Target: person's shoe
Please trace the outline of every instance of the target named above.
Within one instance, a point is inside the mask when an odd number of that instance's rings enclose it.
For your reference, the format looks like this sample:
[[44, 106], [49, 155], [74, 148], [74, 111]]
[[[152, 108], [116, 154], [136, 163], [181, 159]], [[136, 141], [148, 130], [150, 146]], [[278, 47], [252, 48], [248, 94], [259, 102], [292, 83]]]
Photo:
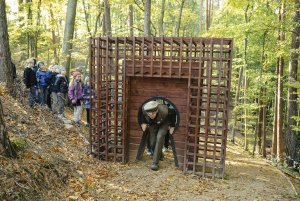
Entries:
[[147, 149], [147, 155], [152, 156], [153, 156], [153, 152], [151, 148], [149, 149]]
[[58, 118], [63, 119], [64, 117], [64, 115], [62, 114], [58, 114]]
[[163, 153], [168, 152], [168, 148], [165, 147], [162, 149]]
[[152, 163], [151, 168], [151, 170], [156, 171], [159, 169], [158, 164], [154, 163]]
[[88, 128], [91, 126], [88, 124], [84, 125]]

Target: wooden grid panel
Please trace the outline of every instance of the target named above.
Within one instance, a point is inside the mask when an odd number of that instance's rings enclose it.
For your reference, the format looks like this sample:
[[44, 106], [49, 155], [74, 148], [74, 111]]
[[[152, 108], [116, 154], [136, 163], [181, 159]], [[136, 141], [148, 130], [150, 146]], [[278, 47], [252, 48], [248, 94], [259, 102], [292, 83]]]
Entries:
[[[205, 52], [205, 54], [201, 55], [203, 61], [219, 61], [220, 57], [220, 46], [217, 45], [221, 42], [221, 39], [195, 39], [191, 38], [161, 37], [156, 38], [152, 37], [148, 38], [127, 38], [127, 44], [129, 50], [126, 54], [126, 76], [156, 77], [177, 78], [184, 78], [188, 79], [195, 70], [196, 72], [199, 67], [199, 58], [201, 53]], [[201, 43], [207, 43], [212, 42], [215, 46], [213, 53], [215, 57], [211, 57], [209, 48], [204, 47], [200, 50]], [[226, 62], [230, 60], [229, 56], [224, 54], [222, 59]], [[222, 39], [223, 43], [229, 45], [231, 40], [227, 39]], [[229, 52], [229, 47], [223, 47], [223, 53]]]
[[[212, 40], [208, 43], [203, 43], [198, 47], [201, 54], [198, 57], [200, 65], [198, 70], [189, 79], [189, 113], [188, 134], [186, 144], [186, 154], [184, 171], [189, 172], [205, 177], [223, 177], [224, 173], [226, 145], [228, 126], [229, 94], [231, 74], [231, 70], [232, 44], [228, 45], [224, 45], [223, 41], [219, 44], [214, 44]], [[201, 58], [206, 58], [210, 56], [210, 60], [204, 60]]]
[[118, 42], [118, 40], [112, 41], [107, 38], [96, 38], [91, 40], [91, 60], [90, 64], [91, 88], [94, 93], [94, 98], [91, 98], [91, 127], [90, 131], [91, 151], [92, 154], [99, 159], [125, 162], [125, 133], [126, 128], [125, 105], [124, 99], [126, 99], [125, 94], [125, 74], [122, 61], [124, 51], [124, 45]]

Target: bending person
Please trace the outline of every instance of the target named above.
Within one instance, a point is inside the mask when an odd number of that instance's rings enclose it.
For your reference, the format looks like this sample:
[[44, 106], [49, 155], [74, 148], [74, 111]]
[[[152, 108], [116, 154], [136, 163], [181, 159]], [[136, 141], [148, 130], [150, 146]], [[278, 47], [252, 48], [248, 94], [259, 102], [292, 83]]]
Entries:
[[146, 129], [149, 133], [150, 146], [154, 152], [153, 157], [153, 161], [151, 167], [152, 170], [158, 170], [159, 166], [158, 167], [159, 160], [162, 156], [162, 149], [164, 142], [165, 136], [169, 129], [169, 133], [172, 135], [174, 131], [175, 124], [174, 120], [173, 122], [170, 114], [169, 116], [169, 109], [166, 105], [160, 104], [159, 104], [155, 101], [149, 101], [143, 106], [142, 111], [143, 115], [142, 116], [142, 121], [141, 125], [142, 129], [145, 133]]

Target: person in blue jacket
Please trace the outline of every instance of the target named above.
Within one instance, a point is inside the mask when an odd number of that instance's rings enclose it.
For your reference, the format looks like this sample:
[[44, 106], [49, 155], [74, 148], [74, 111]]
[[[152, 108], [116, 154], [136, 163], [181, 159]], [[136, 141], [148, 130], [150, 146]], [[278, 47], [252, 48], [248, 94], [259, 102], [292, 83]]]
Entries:
[[37, 80], [38, 99], [39, 104], [43, 106], [46, 105], [47, 101], [47, 96], [49, 83], [49, 79], [51, 74], [49, 70], [46, 67], [44, 63], [45, 62], [38, 62], [37, 67], [38, 65], [38, 69], [36, 74]]

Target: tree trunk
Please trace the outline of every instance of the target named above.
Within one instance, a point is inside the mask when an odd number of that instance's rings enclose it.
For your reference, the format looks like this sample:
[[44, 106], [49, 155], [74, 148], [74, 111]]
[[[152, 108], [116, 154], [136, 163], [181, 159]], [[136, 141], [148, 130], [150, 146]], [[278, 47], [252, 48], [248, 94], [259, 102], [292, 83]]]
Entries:
[[33, 57], [37, 58], [38, 54], [38, 45], [39, 29], [40, 24], [41, 10], [41, 0], [39, 0], [38, 3], [36, 24], [36, 31], [34, 32], [33, 47]]
[[237, 120], [237, 116], [238, 112], [237, 110], [239, 103], [240, 91], [243, 75], [243, 66], [241, 66], [239, 72], [238, 84], [237, 87], [235, 97], [235, 104], [234, 108], [235, 108], [233, 113], [234, 117], [234, 120], [233, 125], [231, 130], [232, 140], [233, 144], [235, 141], [235, 135]]
[[[27, 54], [28, 56], [26, 57], [32, 57], [34, 56], [33, 54], [33, 50], [32, 52], [33, 48], [32, 49], [33, 41], [33, 37], [31, 33], [27, 33]], [[32, 13], [31, 4], [29, 4], [33, 1], [31, 0], [26, 0], [28, 1], [24, 2], [28, 4], [27, 8], [28, 6], [27, 15], [27, 26], [32, 26]]]
[[203, 0], [200, 0], [200, 5], [199, 20], [199, 36], [201, 34], [203, 27], [202, 28], [203, 22]]
[[263, 116], [263, 103], [261, 99], [262, 99], [262, 88], [261, 88], [259, 97], [259, 101], [258, 102], [259, 106], [258, 115], [259, 113], [258, 123], [257, 138], [257, 142], [258, 150], [259, 154], [262, 154], [262, 132]]
[[145, 0], [144, 7], [144, 36], [149, 36], [151, 35], [151, 31], [150, 27], [151, 23], [151, 0]]
[[[245, 45], [244, 46], [244, 82], [244, 103], [246, 106], [247, 102], [247, 90], [248, 86], [247, 69], [247, 63], [248, 65], [247, 56], [248, 39], [248, 35], [246, 33], [246, 36], [244, 40]], [[247, 107], [245, 107], [244, 112], [244, 117], [245, 115], [244, 122], [244, 149], [247, 150], [248, 150], [248, 144], [249, 142], [248, 135], [247, 131], [248, 132], [247, 118], [248, 112]], [[245, 11], [245, 23], [247, 24], [249, 21], [248, 12], [248, 8], [249, 10], [250, 5], [248, 4]]]
[[209, 21], [210, 23], [210, 9], [209, 11], [210, 7], [209, 4], [210, 0], [206, 0], [206, 31], [208, 31], [210, 26]]
[[5, 0], [0, 0], [0, 51], [0, 82], [4, 82], [10, 94], [12, 94], [13, 90], [13, 72], [12, 67], [11, 54], [9, 44], [9, 40], [7, 23], [6, 12]]
[[286, 138], [286, 144], [287, 164], [292, 167], [294, 164], [299, 163], [299, 158], [298, 153], [300, 145], [299, 133], [292, 128], [297, 126], [297, 121], [292, 117], [297, 116], [297, 89], [294, 85], [297, 81], [298, 58], [299, 56], [298, 52], [299, 50], [299, 46], [300, 28], [299, 24], [300, 20], [300, 16], [299, 7], [300, 7], [299, 0], [294, 0], [295, 7], [294, 20], [293, 18], [294, 24], [294, 28], [292, 34], [292, 39], [291, 48], [292, 50], [290, 60], [288, 75], [289, 82], [288, 89], [287, 117], [287, 130], [285, 140]]
[[133, 25], [133, 6], [131, 3], [129, 6], [129, 24], [130, 36], [133, 37], [134, 36]]
[[[266, 109], [265, 102], [265, 94], [264, 96], [265, 88], [263, 83], [263, 86], [260, 87], [260, 91], [258, 100], [259, 106], [258, 115], [259, 113], [258, 122], [258, 130], [257, 134], [258, 142], [258, 146], [259, 154], [263, 154], [263, 143], [265, 143], [264, 139], [264, 134], [265, 129], [263, 128], [264, 124], [264, 113]], [[261, 66], [259, 80], [260, 85], [262, 81], [262, 77], [265, 70], [264, 71], [265, 55], [265, 46], [266, 38], [268, 31], [266, 30], [263, 35], [262, 49], [261, 60]]]
[[266, 87], [263, 87], [262, 90], [263, 97], [262, 116], [262, 133], [261, 131], [262, 137], [262, 156], [265, 157], [266, 157], [266, 133], [267, 119], [266, 112], [267, 114], [266, 101], [266, 89], [267, 91]]
[[277, 155], [277, 127], [278, 121], [277, 117], [278, 109], [278, 97], [277, 93], [278, 89], [278, 73], [279, 75], [278, 63], [276, 66], [276, 77], [274, 99], [274, 111], [273, 124], [273, 128], [272, 145], [272, 151], [271, 149], [272, 158], [274, 158], [275, 159]]
[[163, 30], [164, 22], [164, 18], [165, 4], [165, 0], [162, 0], [161, 7], [160, 16], [158, 22], [158, 28], [159, 36], [164, 36], [164, 28]]
[[105, 10], [104, 15], [105, 13], [105, 36], [110, 36], [111, 38], [112, 34], [111, 22], [110, 9], [110, 5], [108, 1], [109, 0], [104, 0], [104, 4]]
[[175, 31], [174, 36], [175, 34], [178, 38], [179, 36], [179, 34], [181, 22], [182, 14], [185, 1], [186, 0], [182, 0], [181, 3], [180, 7], [180, 11], [179, 15], [178, 20], [175, 27]]
[[88, 35], [89, 33], [89, 37], [93, 36], [92, 35], [91, 30], [89, 23], [89, 16], [86, 9], [86, 4], [85, 0], [82, 1], [84, 12], [85, 19]]
[[77, 0], [68, 0], [67, 10], [66, 17], [65, 27], [64, 34], [63, 45], [62, 49], [65, 56], [65, 60], [63, 64], [66, 69], [68, 77], [70, 73], [71, 54], [72, 45], [72, 41], [74, 34], [75, 21], [76, 13]]
[[[282, 77], [283, 79], [284, 59], [282, 55], [278, 59], [278, 88], [277, 95], [278, 93], [277, 112], [277, 160], [279, 163], [283, 163], [284, 157], [284, 145], [283, 126], [283, 84]], [[279, 13], [279, 22], [282, 23], [284, 22], [285, 14], [285, 0], [282, 0], [282, 3], [281, 10]], [[285, 35], [282, 26], [279, 34], [279, 38], [280, 42], [285, 40]]]
[[[248, 111], [246, 106], [245, 105], [244, 114], [245, 117], [244, 122], [244, 150], [248, 151], [248, 146], [249, 142], [248, 135], [248, 124], [247, 119]], [[248, 104], [247, 103], [247, 95], [248, 81], [246, 69], [245, 68], [244, 77], [244, 105]]]
[[[57, 51], [56, 42], [56, 38], [55, 27], [53, 24], [51, 27], [52, 39], [52, 43], [53, 49], [52, 47], [53, 51], [54, 61], [55, 64], [59, 64], [59, 59]], [[52, 3], [50, 3], [50, 7], [49, 9], [51, 20], [54, 21], [54, 16], [52, 8]]]
[[[4, 115], [2, 103], [1, 98], [0, 101], [0, 153], [4, 152], [7, 157], [17, 158], [17, 154], [9, 139], [7, 130], [4, 119]], [[0, 5], [0, 8], [1, 16], [3, 16], [2, 9], [2, 5]], [[0, 4], [5, 4], [4, 0], [0, 0]], [[2, 22], [2, 17], [0, 17], [1, 19]]]

